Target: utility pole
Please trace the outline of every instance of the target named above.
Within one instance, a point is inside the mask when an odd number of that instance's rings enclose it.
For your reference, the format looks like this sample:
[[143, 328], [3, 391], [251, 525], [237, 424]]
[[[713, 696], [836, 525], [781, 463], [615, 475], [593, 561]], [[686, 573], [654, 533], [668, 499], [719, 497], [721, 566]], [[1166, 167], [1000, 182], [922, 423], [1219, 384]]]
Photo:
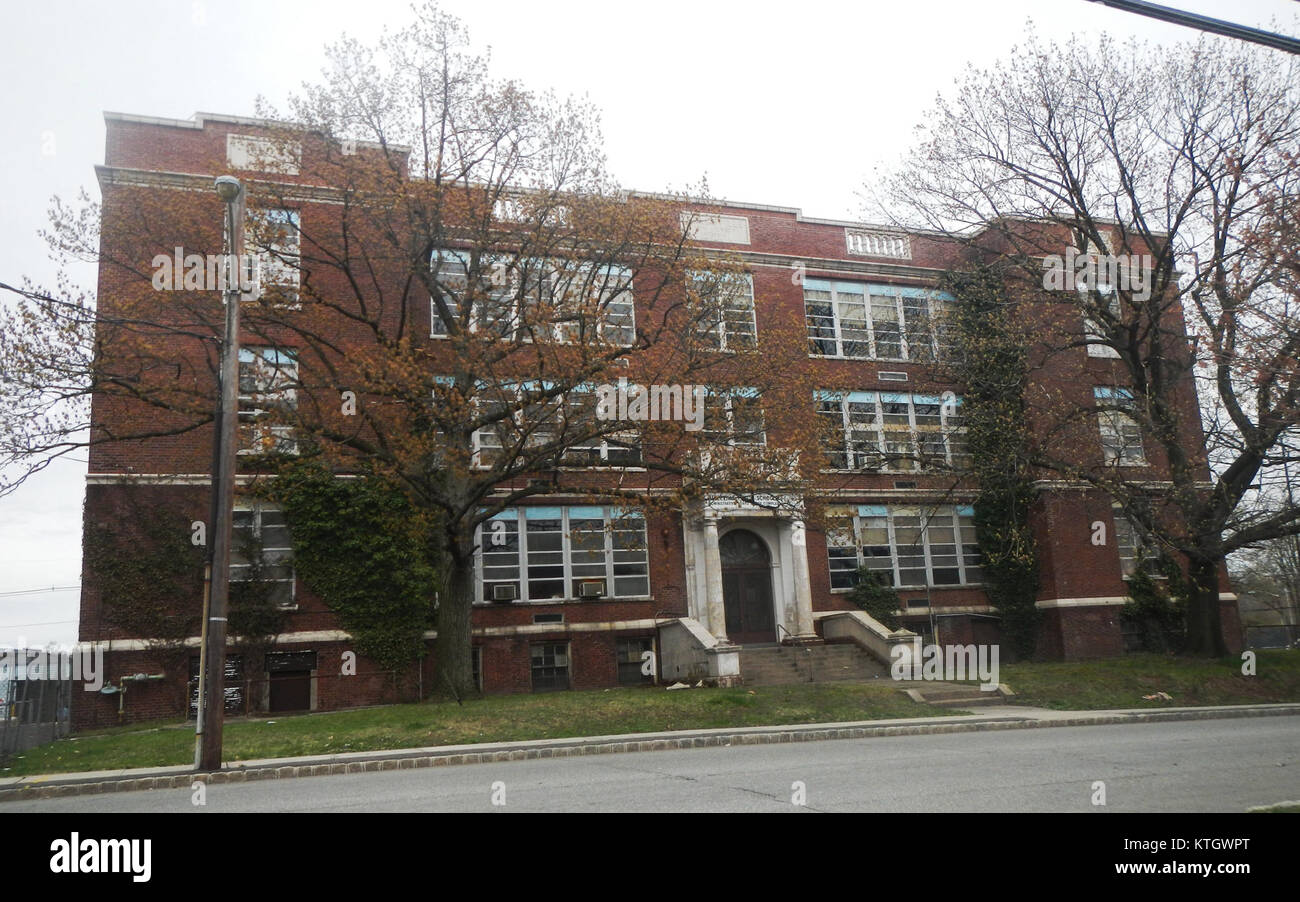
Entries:
[[239, 311], [242, 294], [245, 196], [240, 182], [231, 176], [220, 176], [213, 185], [226, 206], [226, 258], [224, 295], [225, 331], [221, 352], [218, 408], [216, 419], [216, 450], [212, 478], [213, 520], [209, 528], [210, 555], [208, 597], [204, 616], [200, 682], [200, 704], [196, 727], [196, 770], [213, 771], [221, 769], [225, 699], [224, 688], [230, 560], [236, 455], [239, 349]]
[[1141, 0], [1090, 0], [1107, 6], [1156, 19], [1254, 43], [1295, 54], [1300, 54], [1300, 39], [1211, 17], [1193, 13]]

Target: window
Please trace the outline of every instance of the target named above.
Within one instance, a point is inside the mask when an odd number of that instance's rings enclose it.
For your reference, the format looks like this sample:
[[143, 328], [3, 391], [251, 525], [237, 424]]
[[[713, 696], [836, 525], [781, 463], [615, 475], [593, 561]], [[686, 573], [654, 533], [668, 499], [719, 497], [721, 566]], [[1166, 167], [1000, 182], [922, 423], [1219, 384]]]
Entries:
[[[648, 653], [653, 653], [653, 639], [649, 636], [618, 639], [616, 645], [617, 674], [619, 683], [623, 685], [637, 685], [653, 682], [655, 677], [653, 666], [648, 674], [643, 672], [647, 661], [642, 657]], [[653, 663], [653, 657], [648, 660]]]
[[910, 241], [907, 235], [869, 230], [845, 229], [847, 251], [851, 254], [866, 256], [891, 257], [903, 259], [911, 259]]
[[632, 272], [624, 267], [610, 266], [592, 266], [588, 264], [556, 261], [549, 264], [548, 275], [556, 309], [550, 319], [550, 336], [559, 342], [589, 342], [597, 339], [621, 347], [631, 346], [635, 339], [635, 318], [632, 289]]
[[479, 692], [483, 692], [482, 671], [482, 646], [473, 646], [471, 650], [471, 656], [472, 678], [474, 686]]
[[283, 510], [269, 505], [257, 504], [251, 507], [237, 508], [233, 511], [230, 577], [233, 589], [236, 583], [243, 583], [242, 591], [253, 593], [265, 593], [265, 600], [280, 607], [291, 608], [295, 603], [295, 579], [292, 561], [293, 555], [289, 529]]
[[531, 671], [533, 692], [544, 691], [565, 690], [569, 688], [569, 649], [567, 643], [544, 643], [531, 645]]
[[906, 360], [920, 362], [932, 361], [947, 342], [947, 336], [941, 327], [943, 305], [953, 299], [949, 295], [915, 288], [813, 279], [804, 279], [805, 308], [811, 355], [820, 356], [869, 359]]
[[475, 431], [473, 439], [473, 462], [476, 467], [487, 468], [497, 464], [504, 448], [534, 448], [556, 445], [557, 465], [626, 467], [637, 466], [642, 463], [640, 434], [632, 429], [609, 430], [610, 424], [596, 421], [596, 391], [589, 385], [575, 386], [565, 393], [524, 404], [525, 394], [545, 390], [544, 383], [518, 383], [498, 386], [495, 395], [484, 392], [474, 401], [481, 415], [495, 418]]
[[1074, 231], [1075, 246], [1082, 249], [1081, 254], [1094, 257], [1105, 256], [1111, 256], [1115, 255], [1114, 234], [1113, 229], [1097, 227], [1097, 231], [1102, 243], [1101, 247], [1095, 244], [1082, 228]]
[[742, 387], [725, 390], [709, 390], [705, 395], [705, 404], [702, 434], [707, 441], [718, 444], [733, 446], [760, 446], [766, 444], [765, 422], [760, 398], [755, 389]]
[[604, 598], [640, 598], [649, 596], [648, 559], [645, 522], [641, 513], [594, 506], [516, 508], [504, 511], [478, 527], [480, 602], [594, 600]]
[[249, 212], [246, 243], [249, 254], [255, 254], [259, 267], [259, 296], [276, 305], [296, 307], [300, 300], [300, 216], [297, 211], [282, 209], [269, 209]]
[[297, 445], [292, 425], [285, 421], [292, 420], [297, 408], [296, 386], [298, 381], [298, 368], [295, 352], [265, 347], [243, 347], [239, 352], [238, 418], [239, 454], [297, 454]]
[[712, 348], [722, 351], [756, 348], [756, 330], [752, 276], [748, 274], [693, 272], [688, 275], [691, 291], [700, 308], [700, 319], [698, 323], [702, 339]]
[[[226, 655], [223, 679], [223, 687], [225, 714], [240, 716], [245, 713], [244, 696], [244, 679], [241, 655]], [[195, 655], [189, 658], [189, 716], [193, 718], [197, 717], [198, 710], [201, 656]]]
[[560, 462], [570, 466], [594, 466], [635, 467], [642, 463], [640, 434], [634, 430], [621, 430], [617, 432], [602, 434], [604, 430], [596, 419], [596, 395], [592, 387], [583, 385], [574, 388], [564, 395], [562, 411], [558, 407], [554, 415], [562, 418], [558, 428], [576, 437], [574, 443], [566, 446]]
[[[461, 311], [459, 306], [463, 301], [467, 285], [468, 255], [460, 251], [441, 250], [434, 253], [431, 263], [431, 276], [436, 286], [438, 293], [442, 295], [452, 317], [459, 317]], [[446, 337], [449, 332], [447, 325], [439, 311], [435, 298], [431, 293], [431, 336], [436, 337]]]
[[[606, 342], [623, 348], [635, 341], [635, 318], [631, 270], [616, 266], [594, 266], [579, 262], [554, 260], [546, 261], [511, 262], [503, 258], [482, 256], [477, 267], [478, 287], [469, 301], [473, 308], [468, 322], [472, 331], [510, 341]], [[453, 316], [460, 316], [466, 299], [471, 258], [466, 251], [437, 250], [431, 263], [433, 277]], [[431, 297], [431, 336], [444, 338], [450, 331], [440, 315], [435, 299]]]
[[1120, 560], [1122, 577], [1126, 580], [1133, 576], [1139, 567], [1149, 576], [1157, 578], [1164, 578], [1162, 555], [1157, 547], [1143, 537], [1132, 521], [1123, 514], [1122, 509], [1117, 505], [1113, 510], [1116, 543]]
[[1133, 409], [1134, 403], [1132, 392], [1124, 388], [1097, 387], [1093, 393], [1099, 410], [1098, 415], [1104, 462], [1109, 465], [1124, 466], [1146, 466], [1140, 425], [1127, 411]]
[[[1108, 341], [1104, 325], [1096, 319], [1085, 314], [1084, 321], [1084, 329], [1088, 356], [1099, 358], [1119, 358], [1120, 354]], [[1101, 283], [1096, 286], [1097, 304], [1104, 304], [1105, 308], [1112, 318], [1118, 318], [1120, 314], [1119, 299], [1112, 285]], [[1090, 290], [1082, 280], [1078, 286], [1079, 294], [1086, 294]]]
[[981, 558], [975, 535], [973, 508], [944, 506], [930, 509], [864, 505], [854, 508], [841, 508], [828, 511], [827, 549], [832, 589], [851, 589], [855, 583], [857, 569], [865, 566], [886, 586], [936, 586], [976, 584], [982, 581]]
[[969, 467], [970, 459], [959, 397], [947, 405], [937, 396], [866, 392], [827, 392], [817, 393], [817, 410], [822, 423], [822, 440], [831, 468], [843, 470], [871, 470], [908, 471], [949, 468], [961, 470]]

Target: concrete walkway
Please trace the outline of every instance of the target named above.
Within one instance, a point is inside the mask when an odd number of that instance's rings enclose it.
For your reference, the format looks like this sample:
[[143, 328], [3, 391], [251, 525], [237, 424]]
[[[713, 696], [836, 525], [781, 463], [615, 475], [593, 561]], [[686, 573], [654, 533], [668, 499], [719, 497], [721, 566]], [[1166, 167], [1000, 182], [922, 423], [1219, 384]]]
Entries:
[[1300, 702], [1256, 705], [1065, 711], [1014, 705], [985, 706], [970, 714], [854, 722], [709, 729], [401, 749], [231, 762], [218, 772], [196, 772], [191, 765], [0, 778], [0, 802], [151, 789], [188, 788], [196, 781], [213, 784], [530, 759], [726, 746], [1009, 729], [1271, 716], [1300, 715]]

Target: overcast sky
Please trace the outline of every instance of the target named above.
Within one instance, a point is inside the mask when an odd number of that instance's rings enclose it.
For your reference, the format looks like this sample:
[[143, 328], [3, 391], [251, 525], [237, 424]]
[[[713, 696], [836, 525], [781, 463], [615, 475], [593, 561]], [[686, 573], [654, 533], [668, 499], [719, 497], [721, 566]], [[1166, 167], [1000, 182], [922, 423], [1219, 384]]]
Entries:
[[[587, 96], [601, 109], [610, 168], [625, 186], [645, 190], [678, 189], [707, 178], [713, 194], [731, 199], [801, 208], [810, 217], [861, 218], [859, 188], [902, 151], [922, 113], [969, 62], [982, 65], [1006, 56], [1032, 20], [1042, 38], [1093, 40], [1103, 31], [1167, 44], [1196, 37], [1194, 32], [1080, 0], [935, 0], [777, 3], [662, 0], [651, 3], [448, 0], [442, 6], [465, 21], [477, 48], [491, 47], [495, 74], [521, 79], [533, 88]], [[0, 146], [0, 281], [53, 282], [54, 267], [39, 236], [53, 195], [74, 199], [82, 188], [98, 200], [93, 168], [104, 160], [104, 110], [187, 119], [196, 111], [252, 116], [259, 94], [276, 102], [320, 72], [323, 46], [344, 32], [366, 40], [409, 19], [409, 0], [299, 0], [46, 2], [13, 5], [5, 13], [6, 48], [0, 59], [0, 118], [9, 137]], [[0, 645], [75, 641], [85, 452], [79, 461], [61, 461], [0, 504]], [[1300, 6], [1293, 0], [1162, 0], [1179, 8], [1300, 35]], [[82, 286], [93, 287], [93, 270], [72, 272]]]

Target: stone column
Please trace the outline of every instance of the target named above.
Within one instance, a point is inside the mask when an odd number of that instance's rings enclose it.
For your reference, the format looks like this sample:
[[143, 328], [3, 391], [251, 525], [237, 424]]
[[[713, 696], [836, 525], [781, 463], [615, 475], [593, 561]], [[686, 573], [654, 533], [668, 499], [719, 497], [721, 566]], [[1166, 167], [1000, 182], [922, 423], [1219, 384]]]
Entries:
[[694, 518], [683, 516], [683, 543], [688, 611], [688, 616], [707, 627], [707, 610], [704, 605], [705, 600], [701, 588], [700, 560], [697, 551], [697, 544], [700, 534], [698, 521]]
[[717, 517], [706, 514], [704, 524], [706, 601], [710, 632], [724, 644], [729, 642], [726, 632], [726, 620], [723, 596]]
[[812, 639], [816, 637], [813, 623], [809, 569], [807, 554], [805, 524], [800, 520], [794, 520], [791, 524], [791, 549], [793, 565], [793, 577], [795, 596], [795, 639]]

